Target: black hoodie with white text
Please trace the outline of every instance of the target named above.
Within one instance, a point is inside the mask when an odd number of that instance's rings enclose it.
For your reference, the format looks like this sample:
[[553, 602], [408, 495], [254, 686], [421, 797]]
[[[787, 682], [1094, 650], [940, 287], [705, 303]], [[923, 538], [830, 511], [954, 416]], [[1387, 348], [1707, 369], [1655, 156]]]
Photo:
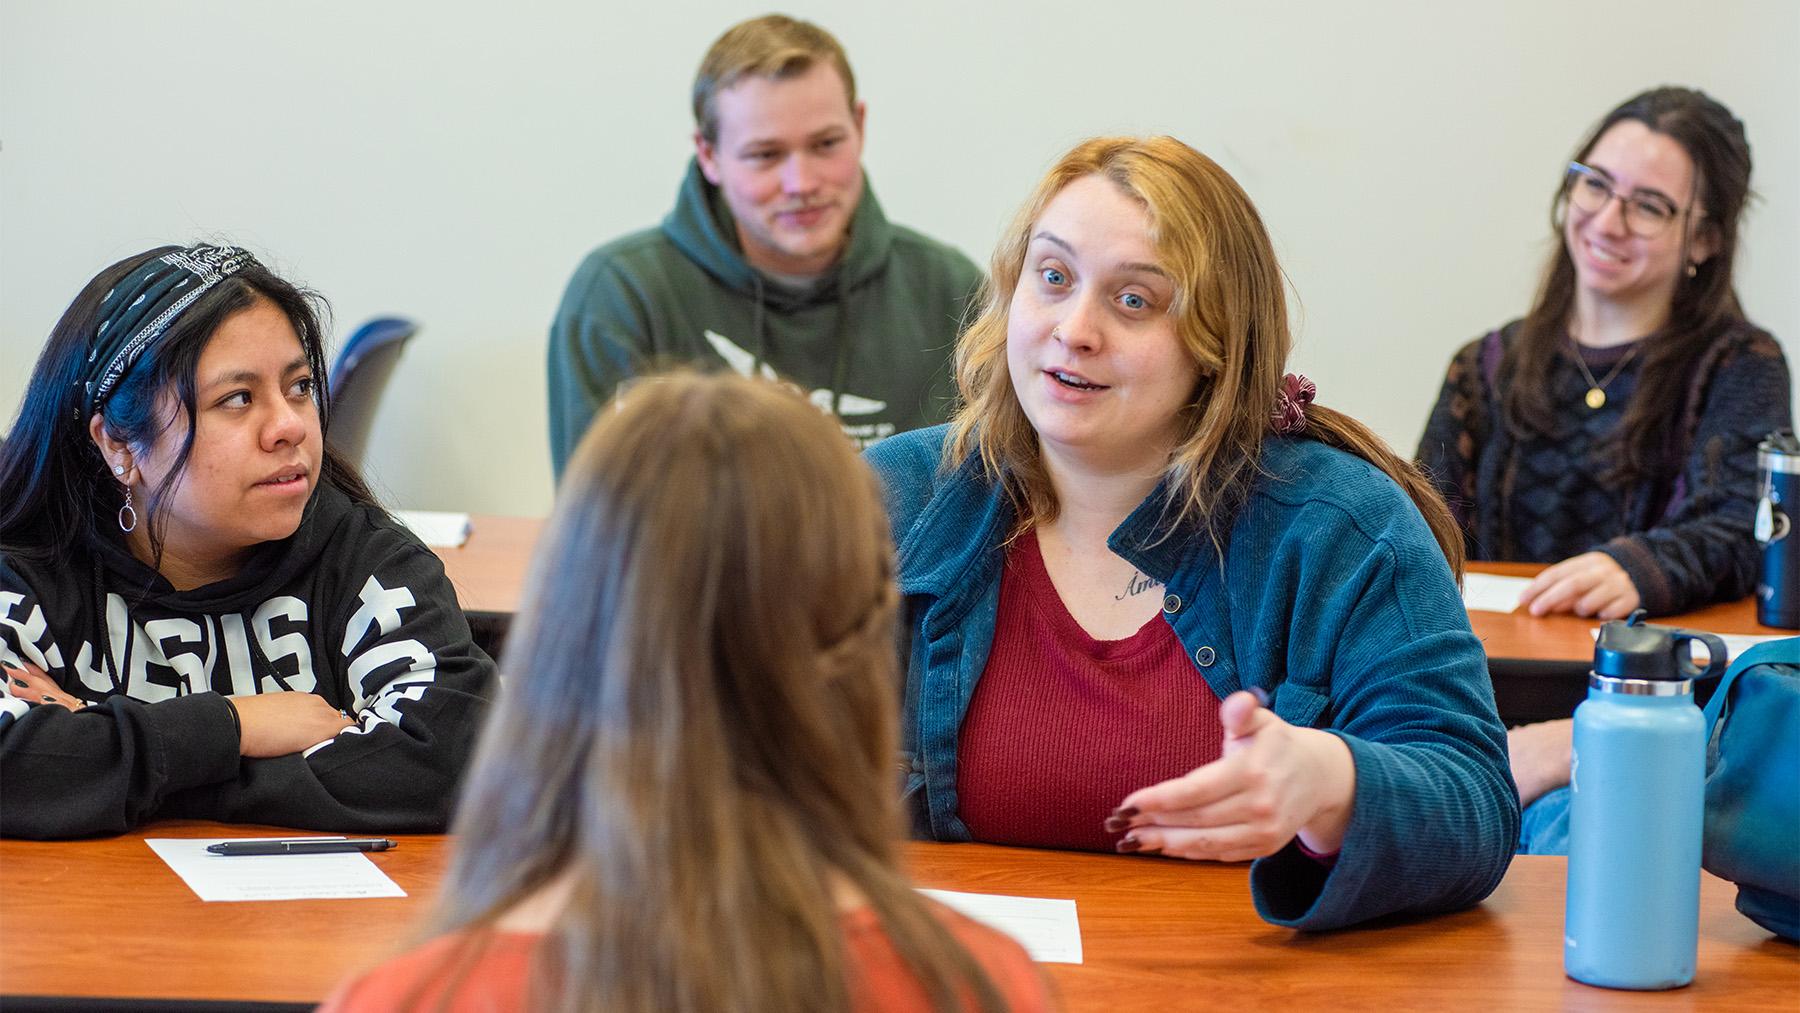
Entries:
[[[118, 538], [89, 533], [80, 558], [47, 562], [0, 552], [0, 662], [35, 664], [79, 703], [76, 711], [0, 695], [0, 836], [49, 839], [122, 833], [151, 818], [189, 818], [347, 832], [439, 832], [444, 830], [493, 685], [495, 664], [474, 642], [439, 559], [405, 528], [375, 507], [356, 504], [333, 486], [319, 488], [294, 536], [258, 546], [235, 578], [180, 592], [133, 556]], [[226, 697], [278, 691], [314, 692], [356, 723], [304, 752], [263, 759], [239, 757], [239, 734]]]

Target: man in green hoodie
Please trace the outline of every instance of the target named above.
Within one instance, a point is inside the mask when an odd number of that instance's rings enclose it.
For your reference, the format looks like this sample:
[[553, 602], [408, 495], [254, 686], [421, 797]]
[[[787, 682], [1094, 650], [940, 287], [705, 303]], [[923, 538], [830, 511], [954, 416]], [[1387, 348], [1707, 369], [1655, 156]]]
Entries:
[[856, 99], [854, 78], [839, 42], [819, 27], [776, 14], [736, 24], [714, 43], [699, 68], [693, 90], [696, 150], [674, 208], [658, 227], [629, 235], [592, 251], [575, 271], [552, 326], [548, 360], [551, 451], [558, 477], [597, 409], [623, 380], [660, 367], [692, 363], [792, 382], [841, 421], [845, 433], [864, 446], [897, 432], [944, 422], [954, 393], [949, 353], [982, 274], [961, 252], [887, 220], [861, 170], [865, 105]]

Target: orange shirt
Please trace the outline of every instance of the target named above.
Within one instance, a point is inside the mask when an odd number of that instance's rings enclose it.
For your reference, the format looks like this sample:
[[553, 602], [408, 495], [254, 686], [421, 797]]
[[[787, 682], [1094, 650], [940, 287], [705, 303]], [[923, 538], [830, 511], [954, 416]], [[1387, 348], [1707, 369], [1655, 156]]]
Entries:
[[[397, 1010], [406, 998], [416, 996], [417, 1009], [448, 1009], [460, 1013], [523, 1009], [533, 954], [543, 935], [534, 933], [497, 932], [472, 965], [448, 975], [452, 950], [465, 940], [461, 934], [434, 939], [339, 987], [320, 1009], [321, 1013]], [[855, 1013], [908, 1013], [929, 1007], [927, 996], [886, 936], [873, 910], [864, 906], [842, 916], [852, 983], [852, 1000]], [[933, 909], [960, 944], [974, 956], [1015, 1013], [1030, 1013], [1051, 1008], [1047, 981], [1020, 946], [1009, 937], [933, 903]], [[445, 983], [454, 985], [454, 995], [444, 996]]]

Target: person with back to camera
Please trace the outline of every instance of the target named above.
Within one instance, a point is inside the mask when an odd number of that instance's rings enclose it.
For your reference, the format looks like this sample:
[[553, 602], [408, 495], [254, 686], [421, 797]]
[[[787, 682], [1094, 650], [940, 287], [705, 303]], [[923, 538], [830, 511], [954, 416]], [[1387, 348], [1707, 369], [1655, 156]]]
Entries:
[[[1604, 619], [1624, 618], [1639, 607], [1660, 616], [1751, 593], [1760, 554], [1751, 532], [1756, 499], [1756, 444], [1773, 430], [1791, 426], [1790, 374], [1780, 344], [1745, 318], [1732, 282], [1740, 223], [1750, 193], [1751, 155], [1742, 122], [1701, 91], [1665, 86], [1638, 94], [1608, 113], [1578, 149], [1553, 202], [1553, 223], [1560, 237], [1529, 315], [1467, 345], [1453, 359], [1417, 454], [1456, 514], [1470, 553], [1487, 559], [1550, 562], [1524, 591], [1520, 605], [1534, 615], [1564, 612]], [[1512, 767], [1525, 803], [1568, 781], [1570, 724], [1566, 719], [1511, 731]], [[1546, 838], [1531, 850], [1559, 850]]]
[[547, 368], [551, 459], [558, 476], [592, 418], [618, 384], [649, 369], [688, 364], [789, 381], [808, 391], [815, 405], [839, 418], [845, 433], [865, 447], [890, 434], [945, 420], [953, 395], [947, 356], [981, 272], [956, 249], [888, 220], [862, 169], [865, 112], [846, 53], [833, 35], [808, 22], [772, 14], [737, 23], [712, 43], [696, 74], [692, 89], [695, 151], [676, 205], [659, 227], [628, 235], [589, 253], [570, 281], [551, 328]]
[[1175, 139], [1092, 139], [1066, 154], [1036, 188], [997, 246], [984, 311], [957, 344], [957, 377], [964, 404], [948, 427], [895, 436], [866, 452], [887, 486], [905, 605], [907, 799], [919, 833], [937, 839], [1157, 853], [1193, 859], [1248, 860], [1257, 911], [1275, 924], [1323, 930], [1397, 911], [1448, 911], [1480, 901], [1504, 876], [1517, 829], [1517, 806], [1485, 664], [1454, 585], [1462, 547], [1450, 514], [1427, 482], [1356, 421], [1312, 402], [1312, 384], [1282, 372], [1290, 349], [1283, 278], [1260, 218], [1243, 190], [1215, 163]]
[[1045, 985], [1019, 945], [918, 895], [899, 870], [902, 822], [892, 776], [897, 734], [893, 554], [877, 484], [832, 420], [786, 387], [750, 378], [685, 374], [646, 378], [627, 388], [576, 447], [504, 656], [510, 683], [479, 748], [455, 826], [459, 847], [440, 893], [432, 940], [342, 987], [324, 1009], [864, 1010], [1045, 1009]]
[[150, 819], [179, 817], [344, 831], [442, 831], [474, 738], [494, 667], [475, 644], [437, 557], [376, 505], [354, 468], [325, 446], [328, 396], [316, 300], [235, 247], [160, 247], [115, 263], [89, 282], [56, 325], [31, 378], [11, 436], [0, 453], [0, 659], [7, 672], [0, 708], [0, 836], [50, 838], [122, 833]]

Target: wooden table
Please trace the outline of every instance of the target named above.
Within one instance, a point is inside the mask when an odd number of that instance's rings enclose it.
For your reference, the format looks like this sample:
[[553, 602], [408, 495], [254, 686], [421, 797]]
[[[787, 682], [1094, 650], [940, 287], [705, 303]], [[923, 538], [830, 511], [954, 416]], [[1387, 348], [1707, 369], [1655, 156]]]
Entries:
[[523, 593], [532, 552], [545, 523], [544, 519], [488, 515], [471, 515], [471, 534], [462, 547], [434, 547], [466, 613], [473, 619], [505, 619], [517, 612]]
[[[471, 536], [462, 548], [436, 548], [466, 612], [479, 617], [503, 618], [516, 612], [523, 593], [531, 553], [544, 524], [543, 519], [474, 514]], [[1584, 662], [1592, 658], [1594, 620], [1566, 615], [1535, 617], [1522, 613], [1470, 612], [1471, 623], [1490, 657], [1516, 661]], [[1794, 633], [1760, 625], [1755, 620], [1754, 599], [1747, 598], [1656, 621], [1723, 633], [1770, 634]], [[1542, 564], [1471, 562], [1470, 571], [1507, 576], [1532, 576], [1544, 568]]]
[[[1600, 621], [1566, 614], [1534, 617], [1524, 612], [1506, 613], [1473, 610], [1469, 614], [1473, 629], [1490, 657], [1514, 661], [1587, 662], [1592, 660], [1594, 642], [1593, 631]], [[1767, 635], [1794, 635], [1796, 631], [1763, 626], [1756, 621], [1754, 597], [1707, 606], [1691, 612], [1655, 619], [1655, 623], [1718, 633]], [[1472, 562], [1468, 568], [1473, 572], [1507, 576], [1531, 577], [1545, 568], [1545, 564], [1527, 563]]]
[[[1668, 993], [1613, 992], [1571, 982], [1561, 974], [1563, 860], [1549, 857], [1520, 857], [1494, 896], [1472, 911], [1312, 936], [1270, 926], [1256, 918], [1248, 894], [1246, 866], [971, 845], [912, 843], [906, 849], [913, 875], [924, 887], [1071, 899], [1077, 903], [1086, 963], [1043, 965], [1069, 1009], [1168, 1010], [1211, 1004], [1248, 1008], [1409, 1010], [1414, 1009], [1800, 1009], [1800, 951], [1761, 930], [1733, 910], [1731, 884], [1703, 875], [1698, 974], [1693, 986]], [[402, 836], [399, 849], [367, 856], [409, 893], [404, 899], [204, 903], [142, 842], [145, 837], [250, 836], [279, 831], [170, 821], [122, 838], [69, 842], [0, 841], [0, 993], [9, 1012], [81, 997], [308, 1004], [321, 1000], [341, 978], [405, 946], [447, 864], [446, 837]]]
[[[1470, 610], [1470, 624], [1486, 650], [1501, 716], [1509, 725], [1569, 716], [1586, 695], [1586, 674], [1591, 666], [1598, 620], [1565, 614], [1535, 617], [1524, 612], [1504, 613]], [[1748, 598], [1712, 605], [1687, 613], [1655, 619], [1658, 624], [1718, 633], [1762, 635], [1794, 635], [1796, 631], [1767, 627], [1756, 622], [1754, 599]], [[1470, 571], [1506, 576], [1533, 576], [1544, 568], [1544, 564], [1477, 562], [1469, 564]], [[1711, 683], [1697, 685], [1697, 698], [1702, 704], [1710, 694]]]
[[[1593, 656], [1595, 620], [1568, 615], [1533, 617], [1526, 613], [1469, 612], [1470, 621], [1487, 654], [1499, 712], [1508, 725], [1568, 716], [1586, 695], [1585, 676]], [[472, 517], [472, 534], [463, 548], [437, 548], [480, 644], [498, 656], [511, 615], [516, 612], [524, 590], [531, 553], [544, 523], [541, 519], [478, 515]], [[1748, 598], [1656, 620], [1660, 623], [1719, 633], [1774, 635], [1794, 633], [1760, 625], [1755, 620], [1754, 599]], [[1478, 562], [1469, 565], [1470, 571], [1508, 576], [1531, 576], [1543, 569], [1543, 564]]]
[[462, 547], [432, 547], [445, 565], [446, 573], [468, 618], [475, 642], [496, 659], [501, 655], [512, 618], [523, 597], [533, 550], [545, 523], [544, 519], [491, 515], [471, 515], [471, 534]]

